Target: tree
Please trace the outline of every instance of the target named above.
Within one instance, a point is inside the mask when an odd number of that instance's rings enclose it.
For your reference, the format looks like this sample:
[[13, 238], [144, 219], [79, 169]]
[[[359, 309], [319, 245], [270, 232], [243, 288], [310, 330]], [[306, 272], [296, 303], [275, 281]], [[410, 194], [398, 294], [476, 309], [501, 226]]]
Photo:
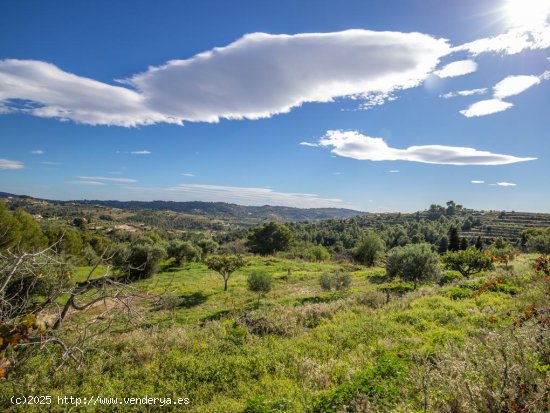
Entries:
[[460, 250], [466, 250], [468, 247], [468, 242], [466, 238], [464, 237], [462, 237], [460, 243]]
[[208, 257], [205, 261], [205, 263], [209, 269], [216, 271], [220, 274], [224, 281], [224, 291], [227, 291], [228, 287], [228, 281], [233, 272], [245, 265], [245, 261], [241, 256], [227, 255], [215, 255]]
[[114, 260], [115, 266], [126, 278], [126, 280], [131, 281], [148, 278], [159, 271], [161, 262], [166, 256], [166, 250], [160, 245], [145, 237], [141, 242], [137, 242], [131, 245], [123, 244], [117, 250]]
[[443, 235], [440, 239], [439, 243], [438, 252], [440, 253], [444, 253], [448, 250], [449, 246], [449, 238], [445, 235]]
[[383, 240], [375, 233], [371, 230], [367, 231], [363, 240], [360, 244], [355, 250], [353, 256], [356, 261], [362, 264], [369, 266], [374, 266], [379, 256], [384, 252], [385, 244]]
[[249, 291], [254, 292], [258, 294], [258, 304], [259, 304], [261, 297], [265, 296], [271, 290], [272, 286], [273, 278], [270, 274], [264, 271], [254, 271], [248, 276], [247, 281], [247, 286]]
[[449, 248], [447, 248], [451, 251], [458, 251], [460, 248], [460, 238], [458, 233], [458, 229], [454, 226], [451, 226], [449, 230]]
[[394, 278], [399, 277], [406, 281], [410, 281], [414, 283], [415, 289], [418, 282], [422, 281], [435, 279], [439, 274], [439, 256], [431, 250], [430, 244], [410, 244], [403, 247], [397, 247], [391, 250], [386, 261], [386, 270], [389, 278]]
[[251, 252], [258, 253], [262, 255], [271, 254], [277, 251], [282, 251], [287, 250], [292, 239], [292, 232], [284, 225], [277, 222], [268, 222], [261, 227], [255, 229], [248, 239], [247, 245]]
[[19, 228], [20, 226], [19, 222], [15, 219], [8, 209], [4, 202], [0, 202], [0, 250], [7, 249], [15, 245], [20, 238]]
[[[117, 326], [127, 317], [130, 322], [141, 310], [133, 305], [137, 291], [134, 287], [121, 283], [118, 278], [110, 275], [109, 257], [106, 250], [92, 268], [84, 279], [74, 280], [70, 260], [64, 254], [60, 254], [51, 246], [40, 251], [32, 252], [22, 252], [0, 251], [0, 334], [0, 378], [8, 378], [22, 385], [25, 378], [19, 374], [21, 367], [38, 353], [44, 353], [59, 368], [67, 362], [74, 361], [79, 368], [84, 361], [84, 356], [90, 349], [91, 342], [97, 339], [100, 334], [108, 333], [115, 321]], [[101, 316], [87, 317], [86, 322], [77, 322], [70, 331], [63, 331], [64, 322], [69, 314], [87, 310], [95, 305], [102, 305]], [[55, 347], [60, 348], [59, 352], [51, 351]]]
[[19, 224], [19, 235], [20, 239], [18, 243], [21, 250], [27, 252], [37, 251], [46, 247], [48, 240], [44, 235], [40, 227], [29, 213], [19, 209], [14, 212], [14, 217]]
[[174, 258], [177, 265], [181, 265], [183, 262], [188, 262], [199, 261], [201, 257], [201, 250], [190, 242], [188, 241], [183, 242], [183, 241], [176, 240], [171, 242], [168, 246], [167, 251], [168, 257]]
[[481, 238], [481, 236], [478, 236], [475, 243], [475, 248], [480, 251], [483, 249], [483, 244]]
[[442, 260], [445, 267], [447, 269], [460, 272], [463, 276], [467, 278], [471, 275], [493, 268], [492, 260], [481, 251], [476, 249], [474, 246], [467, 249], [453, 252], [451, 251], [444, 255]]

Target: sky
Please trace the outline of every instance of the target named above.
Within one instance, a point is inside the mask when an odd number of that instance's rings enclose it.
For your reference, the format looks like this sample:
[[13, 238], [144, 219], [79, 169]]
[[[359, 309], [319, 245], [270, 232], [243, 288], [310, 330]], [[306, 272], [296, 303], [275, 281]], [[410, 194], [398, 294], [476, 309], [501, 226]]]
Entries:
[[421, 210], [450, 200], [475, 209], [550, 212], [550, 0], [510, 0], [260, 1], [203, 0], [199, 2], [163, 1], [35, 1], [3, 0], [0, 4], [0, 191], [51, 199], [189, 200], [220, 201], [242, 204], [350, 208], [373, 212]]

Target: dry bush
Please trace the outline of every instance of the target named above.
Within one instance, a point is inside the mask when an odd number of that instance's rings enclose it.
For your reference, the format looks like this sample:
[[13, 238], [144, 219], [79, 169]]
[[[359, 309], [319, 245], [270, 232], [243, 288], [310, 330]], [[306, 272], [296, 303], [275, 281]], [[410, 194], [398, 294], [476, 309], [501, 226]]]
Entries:
[[501, 331], [492, 331], [468, 340], [462, 345], [451, 344], [437, 354], [432, 364], [425, 369], [426, 374], [417, 388], [428, 387], [426, 403], [429, 411], [454, 413], [471, 412], [487, 413], [518, 412], [542, 413], [548, 411], [550, 380], [548, 373], [548, 366], [550, 362], [550, 339], [548, 323], [533, 319], [527, 323]]

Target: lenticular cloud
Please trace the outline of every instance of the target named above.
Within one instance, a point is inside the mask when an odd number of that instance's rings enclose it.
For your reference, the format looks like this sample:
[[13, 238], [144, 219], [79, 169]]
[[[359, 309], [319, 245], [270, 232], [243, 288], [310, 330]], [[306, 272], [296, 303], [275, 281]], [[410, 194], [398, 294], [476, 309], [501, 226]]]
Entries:
[[339, 97], [351, 96], [367, 98], [373, 94], [387, 94], [395, 90], [414, 87], [420, 84], [439, 63], [439, 58], [449, 53], [450, 48], [446, 40], [419, 33], [379, 32], [364, 30], [349, 30], [341, 32], [282, 35], [259, 33], [249, 34], [224, 47], [216, 48], [184, 60], [173, 60], [123, 81], [124, 86], [116, 86], [68, 73], [49, 63], [29, 60], [0, 60], [0, 106], [5, 114], [17, 111], [34, 115], [97, 125], [137, 126], [163, 122], [180, 124], [186, 121], [217, 122], [220, 118], [233, 119], [259, 119], [286, 112], [306, 102], [329, 102]]
[[332, 148], [331, 152], [336, 155], [360, 160], [383, 161], [399, 160], [435, 164], [460, 165], [501, 165], [533, 160], [537, 158], [522, 158], [509, 155], [497, 154], [472, 148], [437, 145], [412, 146], [404, 149], [392, 148], [381, 138], [366, 136], [356, 131], [329, 130], [319, 141], [319, 146]]

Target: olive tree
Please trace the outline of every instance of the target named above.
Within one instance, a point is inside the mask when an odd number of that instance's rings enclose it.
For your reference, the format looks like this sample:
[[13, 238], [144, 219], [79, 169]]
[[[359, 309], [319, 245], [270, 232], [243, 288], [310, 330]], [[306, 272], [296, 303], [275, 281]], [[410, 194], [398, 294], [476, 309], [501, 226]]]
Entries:
[[217, 272], [223, 278], [224, 282], [224, 291], [227, 291], [228, 287], [228, 281], [233, 272], [245, 265], [245, 261], [241, 256], [227, 255], [214, 255], [206, 258], [205, 263], [209, 269]]
[[386, 261], [386, 270], [389, 278], [394, 278], [399, 277], [404, 280], [413, 282], [415, 289], [418, 282], [432, 280], [437, 278], [439, 274], [439, 255], [433, 252], [429, 244], [410, 244], [403, 247], [398, 247], [391, 249]]

